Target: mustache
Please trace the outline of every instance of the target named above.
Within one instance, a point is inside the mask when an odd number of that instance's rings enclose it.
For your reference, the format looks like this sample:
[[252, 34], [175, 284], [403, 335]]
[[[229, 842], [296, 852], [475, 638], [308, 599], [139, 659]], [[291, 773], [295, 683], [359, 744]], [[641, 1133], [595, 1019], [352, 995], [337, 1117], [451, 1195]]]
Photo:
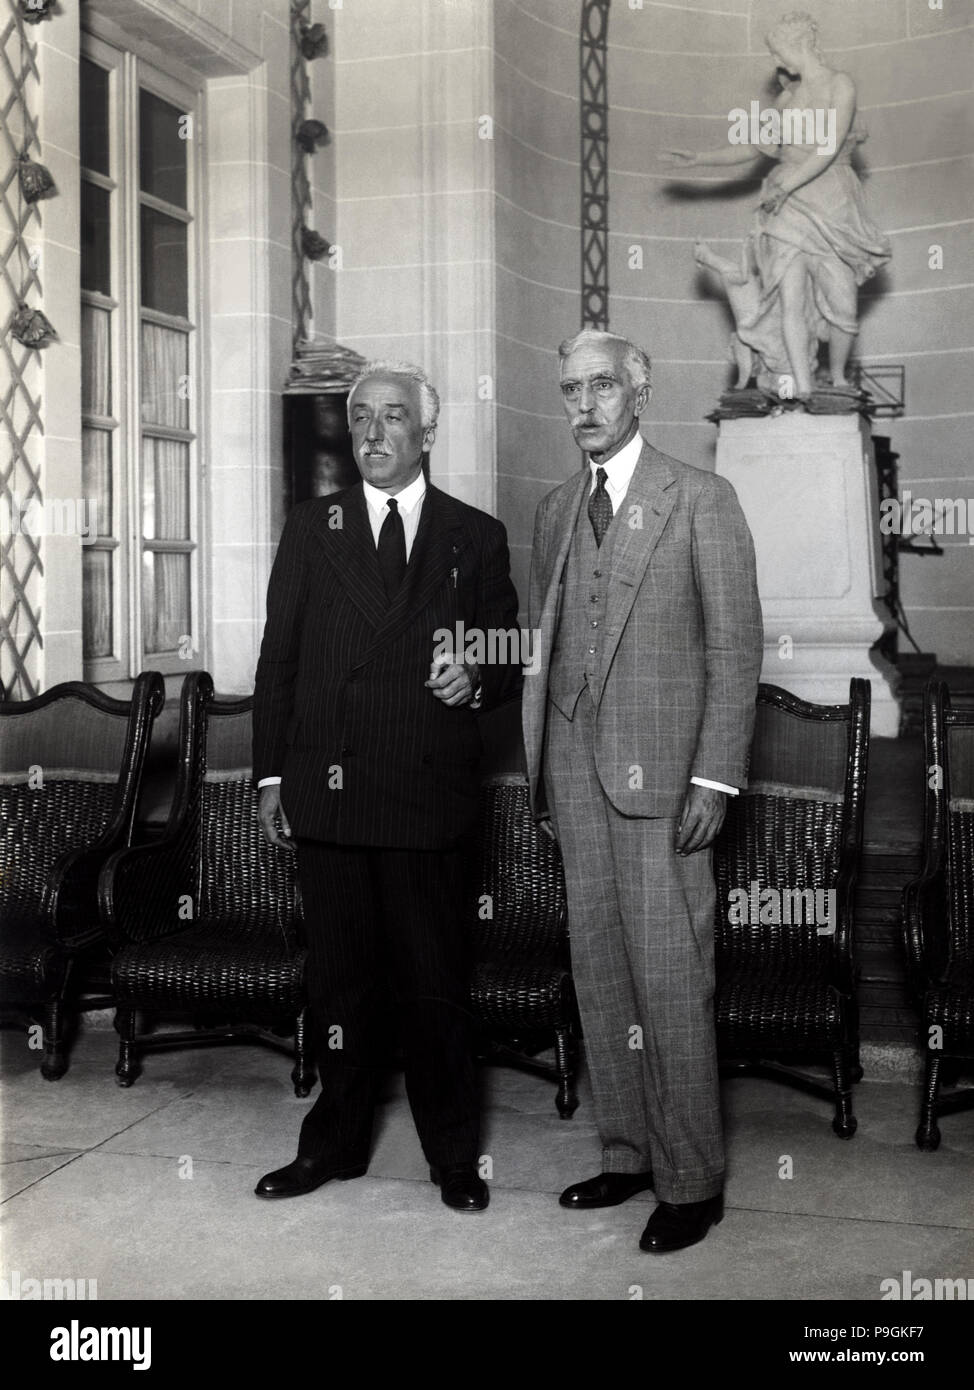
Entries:
[[365, 444], [359, 448], [359, 457], [387, 457], [391, 456], [391, 451], [382, 447]]

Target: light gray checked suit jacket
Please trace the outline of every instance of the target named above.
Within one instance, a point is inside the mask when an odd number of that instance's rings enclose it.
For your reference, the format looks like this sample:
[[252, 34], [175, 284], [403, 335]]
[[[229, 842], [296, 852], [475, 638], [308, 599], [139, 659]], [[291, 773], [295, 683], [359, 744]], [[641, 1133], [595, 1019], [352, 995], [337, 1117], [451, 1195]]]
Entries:
[[[596, 723], [596, 768], [605, 794], [622, 814], [645, 817], [678, 817], [692, 776], [743, 788], [763, 651], [763, 629], [751, 535], [732, 486], [721, 476], [699, 470], [661, 453], [645, 441], [625, 499], [611, 565]], [[541, 500], [536, 520], [529, 595], [529, 623], [535, 641], [534, 669], [524, 680], [523, 725], [532, 805], [537, 816], [546, 813], [542, 766], [550, 660], [558, 629], [565, 569], [579, 508], [587, 505], [592, 476], [587, 465]]]

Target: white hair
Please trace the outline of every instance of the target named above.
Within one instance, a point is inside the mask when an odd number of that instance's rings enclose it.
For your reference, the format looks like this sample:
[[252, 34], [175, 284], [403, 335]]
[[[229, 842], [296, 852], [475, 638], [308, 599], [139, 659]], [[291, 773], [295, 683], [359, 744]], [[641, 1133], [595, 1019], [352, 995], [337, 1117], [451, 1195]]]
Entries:
[[565, 340], [559, 345], [558, 352], [560, 359], [565, 360], [576, 348], [585, 346], [602, 347], [610, 344], [622, 348], [622, 364], [626, 369], [635, 390], [651, 387], [651, 359], [645, 351], [620, 335], [597, 329], [585, 328], [572, 337]]
[[401, 377], [411, 380], [418, 386], [420, 398], [421, 424], [424, 429], [434, 427], [438, 419], [440, 404], [438, 395], [424, 370], [420, 367], [405, 361], [376, 359], [367, 361], [351, 385], [348, 396], [348, 411], [355, 390], [365, 380], [377, 377]]

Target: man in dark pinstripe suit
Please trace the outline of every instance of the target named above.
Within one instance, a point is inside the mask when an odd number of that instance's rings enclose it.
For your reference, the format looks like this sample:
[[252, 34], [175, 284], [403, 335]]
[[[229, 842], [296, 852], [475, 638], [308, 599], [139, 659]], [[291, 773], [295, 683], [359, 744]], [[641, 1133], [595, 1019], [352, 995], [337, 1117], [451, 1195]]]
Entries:
[[461, 845], [475, 818], [481, 741], [475, 712], [517, 695], [521, 668], [513, 665], [476, 666], [437, 643], [437, 632], [511, 630], [519, 604], [511, 581], [505, 527], [427, 483], [422, 461], [434, 441], [439, 401], [424, 372], [407, 364], [379, 362], [367, 365], [349, 394], [349, 422], [362, 481], [347, 490], [299, 504], [287, 518], [269, 584], [266, 624], [256, 678], [253, 758], [263, 830], [272, 845], [296, 846], [309, 949], [308, 990], [321, 1076], [321, 1093], [302, 1125], [297, 1159], [260, 1180], [257, 1196], [278, 1197], [304, 1194], [333, 1178], [353, 1178], [366, 1172], [384, 1034], [383, 1006], [388, 992], [398, 1014], [408, 1097], [425, 1154], [446, 1204], [460, 1211], [483, 1210], [489, 1194], [477, 1171], [478, 1109], [470, 1034], [462, 898]]

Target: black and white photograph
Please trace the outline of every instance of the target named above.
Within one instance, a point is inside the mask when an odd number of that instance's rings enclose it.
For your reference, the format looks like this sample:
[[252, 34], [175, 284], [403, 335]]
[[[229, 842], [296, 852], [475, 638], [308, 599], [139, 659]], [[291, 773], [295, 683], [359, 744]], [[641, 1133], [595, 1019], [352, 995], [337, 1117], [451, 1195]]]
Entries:
[[255, 1303], [293, 1340], [312, 1302], [657, 1302], [668, 1308], [634, 1335], [719, 1370], [731, 1329], [778, 1375], [801, 1363], [943, 1366], [974, 1284], [974, 0], [0, 0], [0, 1293], [7, 1329], [38, 1369], [68, 1362], [181, 1374], [191, 1305], [211, 1309], [237, 1357]]

